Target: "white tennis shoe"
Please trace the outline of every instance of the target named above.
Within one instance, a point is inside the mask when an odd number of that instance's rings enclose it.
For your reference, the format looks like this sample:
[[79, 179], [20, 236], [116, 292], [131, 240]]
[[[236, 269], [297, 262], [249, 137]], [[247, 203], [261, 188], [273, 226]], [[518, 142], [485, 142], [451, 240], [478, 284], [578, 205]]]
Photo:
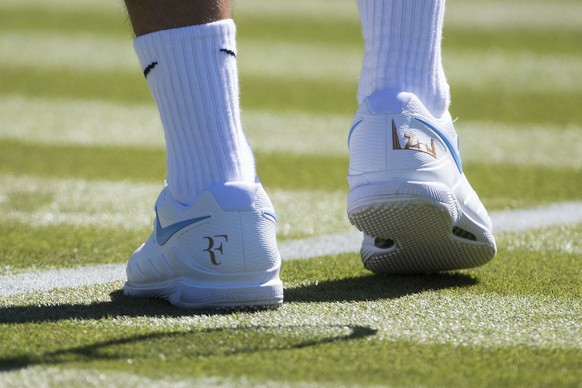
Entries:
[[162, 191], [155, 205], [156, 216], [153, 232], [149, 240], [134, 252], [127, 266], [127, 281], [124, 288], [125, 295], [137, 297], [151, 297], [164, 299], [179, 307], [199, 309], [248, 309], [278, 307], [283, 301], [283, 286], [279, 276], [281, 262], [276, 240], [276, 217], [271, 202], [260, 184], [236, 183], [216, 184], [203, 192], [193, 206], [185, 207], [174, 201], [167, 186]]
[[421, 273], [475, 267], [490, 261], [496, 253], [491, 221], [484, 207], [463, 173], [457, 136], [451, 117], [448, 112], [440, 118], [433, 117], [414, 94], [387, 90], [374, 93], [362, 102], [356, 114], [348, 138], [350, 161], [348, 180], [350, 187], [347, 204], [349, 220], [364, 233], [361, 255], [365, 267], [376, 273]]

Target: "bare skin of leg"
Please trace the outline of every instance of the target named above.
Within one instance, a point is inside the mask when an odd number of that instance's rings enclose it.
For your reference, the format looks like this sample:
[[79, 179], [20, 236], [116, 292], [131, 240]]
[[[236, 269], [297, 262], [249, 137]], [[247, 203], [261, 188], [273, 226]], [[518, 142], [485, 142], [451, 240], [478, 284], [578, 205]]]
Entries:
[[124, 0], [135, 35], [139, 36], [158, 31], [163, 30], [193, 25], [204, 24], [221, 20], [231, 18], [231, 11], [230, 0]]

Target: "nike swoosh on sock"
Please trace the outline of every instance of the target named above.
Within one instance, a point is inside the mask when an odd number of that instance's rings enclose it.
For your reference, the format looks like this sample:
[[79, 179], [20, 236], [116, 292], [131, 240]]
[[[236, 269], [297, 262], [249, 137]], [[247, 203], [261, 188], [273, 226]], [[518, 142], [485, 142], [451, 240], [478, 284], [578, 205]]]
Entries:
[[227, 54], [236, 58], [236, 53], [234, 51], [224, 48], [222, 48], [218, 51], [223, 52]]
[[149, 74], [158, 64], [158, 63], [159, 62], [155, 61], [151, 63], [143, 70], [144, 78], [145, 76], [146, 80]]

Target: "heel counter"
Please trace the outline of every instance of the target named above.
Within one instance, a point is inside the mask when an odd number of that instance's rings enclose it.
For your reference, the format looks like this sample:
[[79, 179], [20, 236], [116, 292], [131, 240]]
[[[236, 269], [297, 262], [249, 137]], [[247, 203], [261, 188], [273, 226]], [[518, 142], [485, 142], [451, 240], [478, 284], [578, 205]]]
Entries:
[[358, 115], [349, 139], [349, 150], [350, 154], [349, 169], [350, 175], [359, 174], [371, 171], [378, 171], [386, 169], [387, 165], [386, 151], [388, 144], [388, 140], [386, 128], [387, 122], [387, 118], [385, 114], [368, 114]]
[[350, 175], [387, 170], [388, 166], [388, 153], [393, 147], [392, 121], [396, 116], [400, 118], [415, 95], [395, 90], [382, 90], [374, 93], [363, 101], [358, 110], [348, 137], [348, 143], [350, 154]]
[[271, 212], [260, 210], [253, 212], [240, 212], [243, 239], [244, 261], [244, 271], [250, 272], [268, 271], [279, 268], [281, 261], [276, 236], [276, 220]]

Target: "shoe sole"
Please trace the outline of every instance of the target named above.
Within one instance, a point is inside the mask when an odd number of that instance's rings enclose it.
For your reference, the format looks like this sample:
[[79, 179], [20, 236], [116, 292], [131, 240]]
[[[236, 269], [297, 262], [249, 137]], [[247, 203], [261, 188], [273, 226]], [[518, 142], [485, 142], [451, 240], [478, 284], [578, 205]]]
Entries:
[[[379, 274], [425, 273], [476, 267], [484, 264], [492, 259], [496, 252], [496, 248], [492, 239], [487, 242], [475, 241], [463, 233], [453, 232], [453, 227], [458, 225], [464, 215], [452, 193], [447, 190], [419, 185], [410, 186], [403, 190], [400, 184], [398, 191], [409, 191], [405, 194], [386, 194], [353, 200], [348, 215], [350, 222], [367, 235], [386, 240], [392, 240], [393, 244], [384, 249], [373, 246], [363, 245], [361, 254], [364, 265], [367, 269]], [[483, 235], [491, 235], [490, 231], [482, 230]]]
[[283, 302], [283, 286], [280, 280], [270, 282], [261, 286], [243, 287], [204, 288], [191, 284], [188, 280], [183, 279], [172, 281], [165, 284], [145, 285], [136, 286], [126, 283], [124, 287], [125, 296], [163, 299], [175, 306], [181, 308], [219, 312], [223, 312], [272, 309], [278, 308]]

